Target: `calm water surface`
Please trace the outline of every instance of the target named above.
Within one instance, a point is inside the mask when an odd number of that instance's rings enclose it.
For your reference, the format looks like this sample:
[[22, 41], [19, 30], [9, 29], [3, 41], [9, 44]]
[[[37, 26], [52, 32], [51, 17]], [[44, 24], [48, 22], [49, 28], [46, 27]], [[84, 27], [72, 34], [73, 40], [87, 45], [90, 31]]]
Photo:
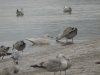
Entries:
[[[23, 39], [30, 37], [42, 37], [47, 34], [48, 34], [55, 37], [64, 30], [66, 26], [73, 26], [78, 28], [78, 36], [74, 38], [78, 40], [80, 40], [86, 39], [86, 40], [94, 38], [99, 38], [100, 36], [100, 0], [0, 0], [0, 42], [11, 41]], [[73, 11], [72, 10], [72, 15], [62, 13], [64, 5], [67, 5], [72, 7]], [[23, 8], [24, 10], [24, 17], [16, 17], [16, 9], [18, 8]]]

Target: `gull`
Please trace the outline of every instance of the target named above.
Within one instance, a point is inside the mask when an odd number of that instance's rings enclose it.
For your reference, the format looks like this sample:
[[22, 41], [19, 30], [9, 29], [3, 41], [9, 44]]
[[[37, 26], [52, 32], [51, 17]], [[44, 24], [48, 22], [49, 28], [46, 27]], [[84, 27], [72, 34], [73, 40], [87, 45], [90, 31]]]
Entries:
[[66, 44], [68, 42], [67, 39], [72, 39], [72, 43], [73, 43], [73, 39], [77, 34], [78, 29], [74, 27], [67, 27], [63, 32], [60, 37], [57, 37], [56, 39], [57, 43], [59, 39], [60, 41], [62, 38], [66, 38]]
[[19, 51], [20, 51], [24, 52], [23, 51], [26, 46], [26, 44], [22, 39], [21, 41], [17, 41], [14, 45], [13, 43], [13, 49], [11, 50], [15, 49]]
[[18, 61], [21, 57], [18, 51], [16, 50], [12, 53], [11, 58], [13, 59], [14, 63], [18, 65], [20, 63]]
[[2, 58], [3, 60], [4, 56], [6, 56], [8, 52], [10, 47], [6, 47], [3, 45], [1, 45], [0, 48], [0, 55]]
[[65, 13], [69, 12], [67, 13], [71, 14], [72, 12], [72, 8], [70, 7], [64, 6], [63, 11]]
[[[65, 75], [66, 75], [66, 70], [71, 68], [72, 65], [70, 59], [65, 57], [65, 55], [61, 54], [59, 54], [55, 57], [61, 60], [62, 66], [60, 66], [64, 68], [61, 70], [60, 69], [60, 73], [61, 75], [61, 71], [65, 71]], [[63, 67], [67, 66], [66, 67], [66, 68]], [[64, 59], [63, 60], [63, 58], [64, 58]]]
[[56, 59], [50, 59], [46, 61], [41, 62], [38, 64], [32, 65], [29, 67], [39, 68], [43, 69], [49, 72], [54, 72], [54, 75], [55, 75], [56, 71], [57, 73], [59, 70], [61, 75], [61, 71], [65, 71], [65, 75], [66, 75], [66, 70], [70, 68], [71, 67], [70, 64], [71, 66], [69, 59], [68, 59], [62, 54], [58, 54], [60, 55], [57, 55]]
[[16, 11], [16, 15], [17, 17], [22, 16], [24, 16], [23, 9], [24, 8], [20, 8], [20, 11], [18, 8]]

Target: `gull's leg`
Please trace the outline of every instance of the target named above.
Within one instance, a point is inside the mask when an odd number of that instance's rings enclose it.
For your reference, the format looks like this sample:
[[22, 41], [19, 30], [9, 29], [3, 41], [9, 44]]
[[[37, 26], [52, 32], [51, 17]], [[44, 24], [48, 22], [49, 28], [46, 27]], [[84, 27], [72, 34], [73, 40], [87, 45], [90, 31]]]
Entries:
[[66, 75], [66, 69], [65, 71], [65, 75]]
[[12, 60], [14, 61], [14, 64], [18, 65], [19, 63], [17, 59]]
[[72, 39], [72, 44], [73, 42], [73, 37]]
[[55, 71], [54, 74], [55, 75]]
[[61, 65], [59, 65], [60, 73], [60, 75], [61, 75]]
[[60, 75], [61, 75], [61, 69], [60, 71]]

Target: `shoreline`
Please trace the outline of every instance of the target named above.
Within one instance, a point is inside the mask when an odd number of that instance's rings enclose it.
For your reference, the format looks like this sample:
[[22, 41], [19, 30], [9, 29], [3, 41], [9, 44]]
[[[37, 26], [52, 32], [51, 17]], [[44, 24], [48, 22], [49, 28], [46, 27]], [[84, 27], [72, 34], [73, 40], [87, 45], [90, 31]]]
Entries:
[[[42, 61], [44, 61], [50, 59], [55, 58], [56, 55], [60, 53], [64, 54], [67, 57], [71, 59], [72, 63], [72, 68], [68, 70], [68, 72], [66, 73], [71, 74], [69, 73], [76, 75], [92, 75], [90, 74], [94, 75], [95, 72], [96, 75], [100, 75], [98, 73], [100, 68], [98, 68], [100, 67], [95, 65], [98, 65], [94, 63], [97, 61], [99, 61], [100, 57], [99, 55], [100, 53], [100, 41], [99, 41], [100, 39], [95, 39], [97, 40], [92, 40], [86, 41], [79, 43], [75, 43], [70, 45], [64, 46], [59, 46], [58, 44], [58, 47], [48, 45], [46, 46], [37, 46], [33, 47], [29, 46], [32, 47], [29, 49], [31, 49], [31, 53], [26, 54], [22, 56], [22, 58], [19, 63], [18, 67], [20, 68], [20, 72], [16, 75], [32, 75], [34, 72], [34, 75], [40, 75], [44, 74], [44, 73], [49, 75], [53, 73], [44, 72], [40, 73], [38, 72], [40, 72], [39, 69], [34, 69], [29, 67], [30, 65], [41, 62]], [[3, 68], [12, 66], [13, 65], [14, 65], [11, 59], [9, 58], [4, 58], [4, 60], [0, 60], [1, 61], [3, 62], [0, 62], [0, 67], [2, 67], [2, 69], [0, 69], [2, 71]], [[33, 51], [32, 50], [32, 49], [34, 50], [35, 49], [40, 50], [35, 52]], [[94, 70], [93, 72], [91, 71]]]

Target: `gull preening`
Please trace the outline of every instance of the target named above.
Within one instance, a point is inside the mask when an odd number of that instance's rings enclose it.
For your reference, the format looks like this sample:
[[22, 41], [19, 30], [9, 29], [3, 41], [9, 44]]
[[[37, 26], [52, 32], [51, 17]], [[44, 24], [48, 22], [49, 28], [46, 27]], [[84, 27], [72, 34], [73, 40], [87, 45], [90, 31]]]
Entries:
[[29, 67], [39, 68], [43, 69], [49, 72], [54, 72], [54, 75], [55, 75], [56, 71], [57, 73], [59, 70], [61, 75], [61, 71], [65, 71], [65, 75], [66, 75], [66, 70], [70, 68], [71, 66], [70, 60], [66, 58], [63, 54], [58, 54], [60, 55], [57, 55], [55, 59], [51, 59], [46, 61], [41, 62], [38, 64], [32, 65]]
[[19, 51], [22, 51], [23, 53], [24, 48], [25, 50], [26, 44], [22, 39], [21, 41], [17, 41], [14, 45], [13, 43], [13, 49], [11, 50], [15, 49]]
[[61, 40], [62, 38], [66, 38], [66, 44], [68, 41], [68, 39], [72, 39], [72, 43], [73, 43], [73, 39], [77, 34], [78, 29], [74, 27], [67, 27], [63, 32], [61, 35], [62, 36], [57, 37], [56, 40], [57, 41]]
[[0, 48], [0, 58], [1, 56], [3, 60], [4, 56], [9, 55], [7, 54], [8, 52], [10, 47], [6, 47], [3, 45], [1, 45]]

